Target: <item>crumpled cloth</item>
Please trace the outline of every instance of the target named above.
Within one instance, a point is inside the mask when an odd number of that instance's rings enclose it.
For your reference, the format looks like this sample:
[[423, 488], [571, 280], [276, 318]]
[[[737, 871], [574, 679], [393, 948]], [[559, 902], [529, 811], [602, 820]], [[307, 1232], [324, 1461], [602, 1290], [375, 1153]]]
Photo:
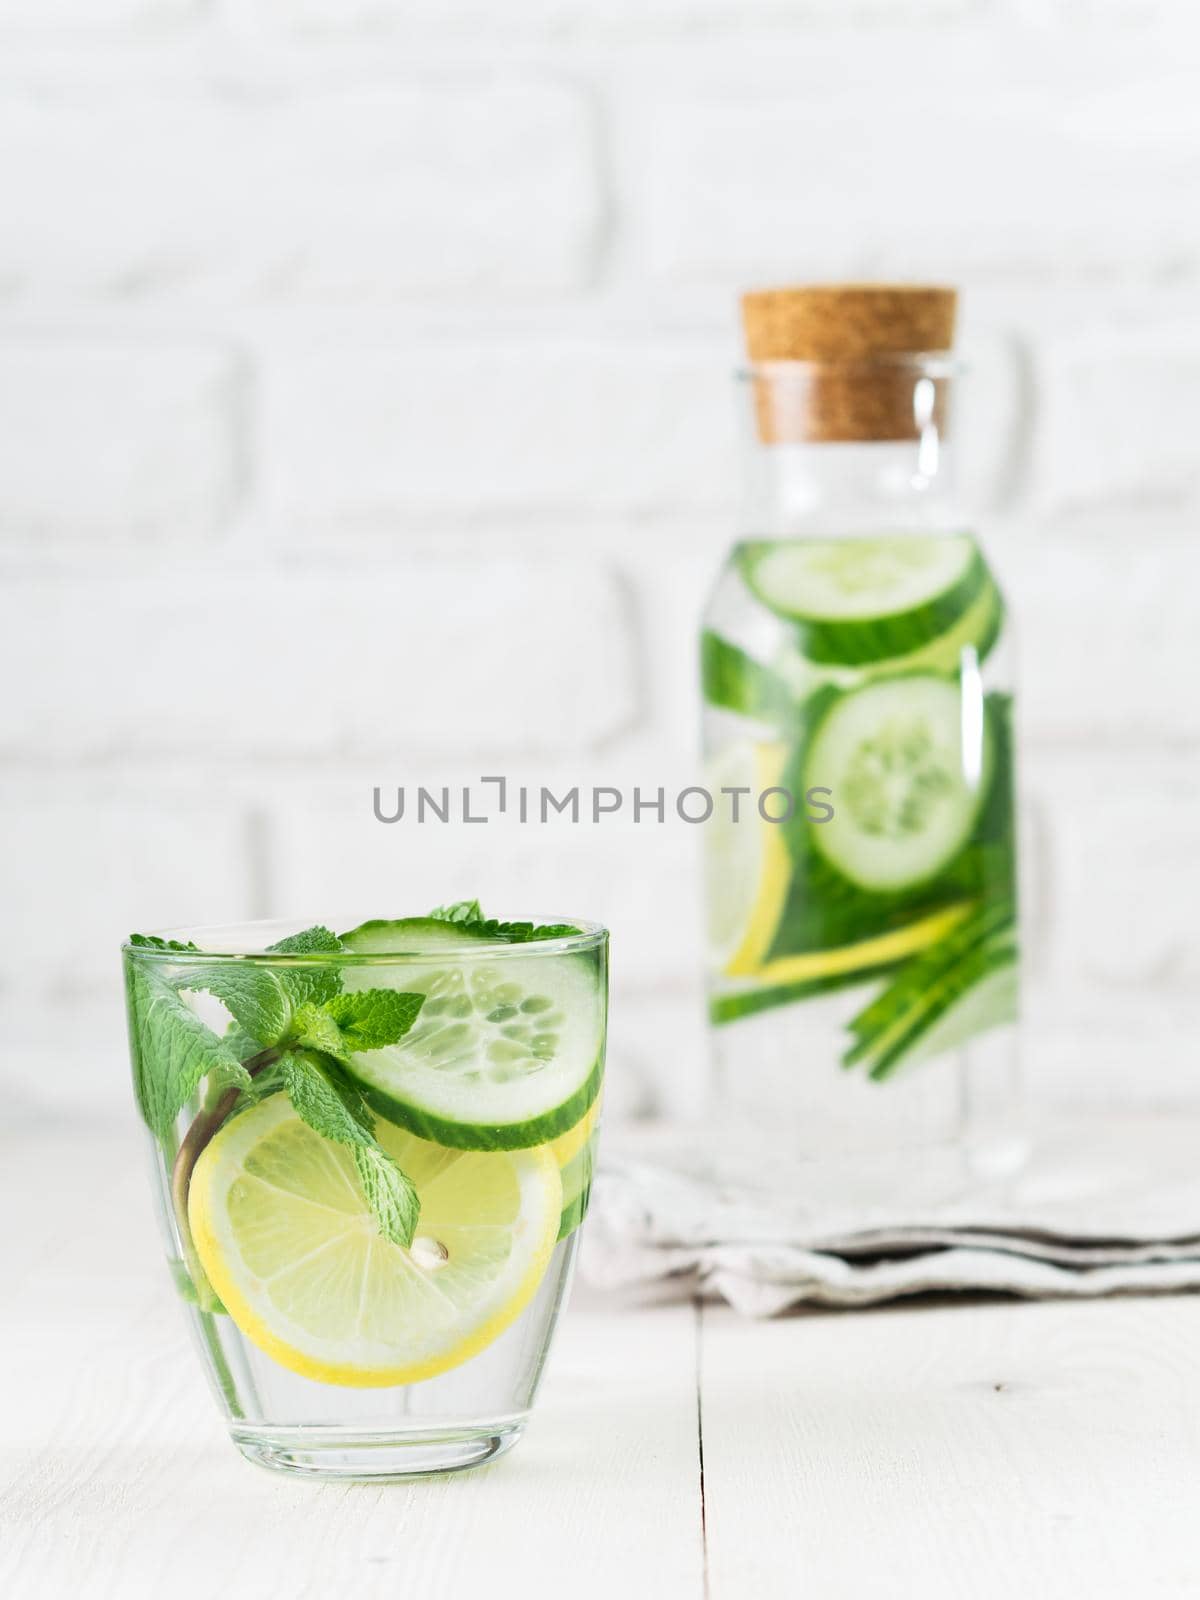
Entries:
[[706, 1176], [703, 1135], [661, 1133], [635, 1140], [614, 1136], [612, 1154], [602, 1154], [582, 1246], [580, 1276], [593, 1287], [723, 1299], [746, 1316], [769, 1317], [801, 1304], [855, 1307], [928, 1292], [999, 1292], [1025, 1297], [1084, 1297], [1200, 1288], [1200, 1114], [1089, 1116], [1053, 1123], [1036, 1136], [1030, 1161], [1016, 1177], [987, 1181], [931, 1175], [926, 1198], [910, 1196], [901, 1213], [882, 1191], [829, 1200], [820, 1194], [781, 1196]]

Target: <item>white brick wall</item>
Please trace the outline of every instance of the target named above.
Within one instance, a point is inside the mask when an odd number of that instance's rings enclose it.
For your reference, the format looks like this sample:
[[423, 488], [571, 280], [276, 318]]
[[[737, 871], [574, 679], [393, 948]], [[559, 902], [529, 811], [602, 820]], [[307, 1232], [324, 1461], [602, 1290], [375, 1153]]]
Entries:
[[230, 352], [169, 340], [138, 343], [58, 338], [0, 339], [0, 532], [53, 544], [73, 538], [131, 540], [150, 538], [182, 542], [218, 531], [233, 510], [239, 483], [241, 403], [239, 365]]
[[175, 922], [256, 915], [261, 902], [250, 817], [215, 787], [177, 785], [143, 797], [106, 778], [82, 777], [68, 770], [58, 777], [7, 778], [0, 789], [0, 902], [6, 910], [0, 929], [0, 1027], [6, 1035], [4, 1081], [16, 1096], [16, 1109], [86, 1114], [125, 1105], [129, 1075], [123, 1060], [124, 1010], [118, 946], [131, 932]]
[[1195, 510], [1200, 503], [1200, 463], [1196, 448], [1196, 397], [1200, 390], [1200, 303], [1192, 317], [1167, 325], [1092, 331], [1087, 335], [1053, 341], [1042, 354], [1037, 384], [1045, 402], [1032, 486], [1046, 514], [1063, 519], [1116, 506], [1129, 511]]
[[33, 30], [40, 32], [77, 33], [129, 25], [157, 26], [197, 15], [205, 0], [0, 0], [0, 29]]
[[0, 677], [17, 682], [29, 661], [28, 619], [37, 618], [37, 669], [21, 694], [0, 701], [0, 751], [34, 762], [184, 761], [204, 773], [215, 763], [307, 759], [326, 763], [366, 756], [394, 760], [411, 751], [441, 752], [464, 743], [496, 759], [508, 751], [585, 748], [618, 734], [637, 720], [638, 696], [625, 598], [615, 577], [601, 565], [478, 560], [404, 567], [380, 562], [246, 563], [224, 557], [150, 566], [78, 561], [64, 572], [12, 571], [0, 591]]
[[645, 213], [651, 260], [657, 273], [679, 281], [767, 275], [854, 276], [881, 272], [1018, 279], [1076, 271], [1157, 274], [1177, 270], [1196, 257], [1194, 229], [1179, 202], [1193, 181], [1193, 152], [1200, 125], [1190, 72], [1164, 59], [1161, 40], [1125, 29], [1119, 39], [1082, 40], [1078, 33], [971, 27], [918, 32], [910, 26], [901, 31], [827, 32], [732, 64], [726, 92], [681, 93], [674, 85], [654, 114]]
[[9, 172], [0, 238], [7, 292], [23, 301], [84, 297], [114, 300], [241, 294], [272, 299], [306, 296], [347, 299], [488, 289], [552, 292], [587, 282], [599, 204], [588, 107], [580, 94], [559, 85], [516, 78], [497, 85], [486, 78], [429, 89], [407, 72], [399, 83], [301, 88], [270, 76], [258, 87], [244, 80], [235, 94], [111, 88], [59, 98], [12, 94], [0, 106], [0, 144], [23, 155]]
[[553, 515], [568, 540], [571, 520], [620, 510], [642, 514], [733, 502], [732, 418], [723, 382], [710, 382], [722, 363], [720, 347], [662, 349], [624, 340], [618, 345], [528, 341], [502, 349], [487, 340], [350, 349], [340, 342], [268, 358], [264, 374], [265, 497], [271, 515], [296, 521], [381, 520], [392, 514], [435, 512], [466, 518], [517, 511]]
[[1134, 750], [1195, 740], [1200, 734], [1200, 702], [1195, 691], [1198, 664], [1193, 591], [1200, 574], [1200, 543], [1170, 530], [1146, 507], [1124, 534], [1090, 532], [1072, 537], [1063, 536], [1053, 520], [1030, 525], [1028, 538], [1018, 540], [1016, 527], [1005, 524], [1012, 546], [998, 545], [999, 561], [1015, 610], [1025, 676], [1021, 723], [1031, 737], [1049, 743], [1073, 743], [1106, 750], [1125, 742]]
[[934, 273], [963, 280], [974, 381], [961, 459], [1021, 623], [1034, 965], [1027, 1058], [1041, 1096], [1174, 1103], [1200, 1096], [1195, 1074], [1200, 753], [1196, 416], [1200, 411], [1199, 14], [1174, 0], [525, 0], [514, 6], [376, 0], [0, 0], [0, 479], [0, 893], [0, 1012], [7, 1075], [30, 1112], [127, 1107], [113, 948], [131, 925], [257, 913], [385, 910], [476, 891], [498, 909], [592, 912], [614, 926], [614, 1107], [690, 1106], [701, 1078], [695, 832], [684, 827], [384, 828], [369, 816], [373, 784], [464, 782], [490, 770], [545, 783], [686, 783], [693, 749], [695, 618], [737, 506], [734, 292], [777, 276]]

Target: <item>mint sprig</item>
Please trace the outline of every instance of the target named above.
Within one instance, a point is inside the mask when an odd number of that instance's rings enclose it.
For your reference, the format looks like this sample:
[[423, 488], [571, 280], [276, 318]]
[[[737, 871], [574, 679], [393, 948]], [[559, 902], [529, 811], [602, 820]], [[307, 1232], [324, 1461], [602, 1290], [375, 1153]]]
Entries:
[[309, 1002], [297, 1009], [291, 1029], [297, 1042], [322, 1051], [339, 1061], [346, 1062], [356, 1053], [382, 1048], [395, 1043], [406, 1034], [416, 1019], [424, 1000], [424, 994], [381, 989], [334, 994], [321, 1007]]
[[143, 1120], [160, 1139], [167, 1140], [173, 1129], [176, 1118], [208, 1074], [219, 1074], [230, 1083], [249, 1080], [239, 1058], [179, 997], [174, 983], [155, 967], [131, 962], [127, 969], [127, 996], [136, 1094]]
[[539, 925], [528, 922], [505, 922], [489, 919], [465, 923], [464, 927], [470, 932], [489, 938], [511, 943], [531, 942], [579, 935], [581, 931], [578, 927], [568, 924], [549, 924]]
[[527, 921], [509, 922], [484, 918], [479, 899], [472, 899], [437, 908], [429, 913], [430, 918], [460, 925], [466, 932], [495, 940], [512, 943], [521, 943], [579, 935], [581, 931], [577, 926], [566, 924], [536, 924]]
[[420, 1210], [420, 1201], [413, 1183], [374, 1137], [374, 1120], [353, 1085], [346, 1083], [338, 1067], [314, 1053], [299, 1050], [289, 1055], [283, 1065], [285, 1088], [298, 1115], [322, 1137], [351, 1147], [365, 1195], [382, 1236], [407, 1249], [414, 1236]]
[[482, 920], [483, 914], [478, 899], [472, 899], [452, 903], [435, 909], [429, 913], [430, 919], [444, 921], [451, 923], [477, 922]]
[[[295, 1006], [309, 1000], [320, 1005], [341, 989], [341, 979], [337, 969], [320, 964], [298, 965], [280, 970], [280, 980]], [[309, 954], [336, 954], [344, 949], [340, 939], [327, 928], [318, 925], [281, 940], [269, 947], [268, 953], [304, 955]]]
[[415, 1235], [420, 1209], [420, 1200], [411, 1181], [395, 1161], [373, 1140], [354, 1144], [353, 1152], [356, 1167], [364, 1193], [382, 1236], [404, 1248], [409, 1248]]
[[[164, 1143], [170, 1139], [179, 1113], [207, 1080], [206, 1104], [182, 1138], [175, 1158], [172, 1187], [183, 1248], [202, 1304], [208, 1304], [207, 1286], [191, 1243], [187, 1217], [187, 1194], [196, 1159], [229, 1115], [282, 1088], [300, 1117], [324, 1137], [352, 1147], [365, 1196], [383, 1236], [406, 1246], [411, 1241], [420, 1209], [415, 1187], [374, 1138], [374, 1119], [342, 1068], [354, 1054], [395, 1044], [413, 1026], [425, 995], [380, 989], [342, 993], [340, 971], [327, 964], [267, 966], [249, 961], [185, 964], [182, 972], [157, 963], [129, 962], [127, 982], [137, 1098], [145, 1122]], [[278, 942], [271, 954], [334, 954], [344, 947], [330, 930], [318, 926]], [[221, 1002], [233, 1020], [229, 1031], [221, 1038], [179, 997], [186, 991], [205, 991]], [[136, 934], [128, 942], [137, 949], [198, 953], [195, 948]]]
[[268, 969], [248, 963], [243, 965], [224, 964], [186, 969], [176, 981], [178, 990], [206, 991], [223, 1004], [244, 1035], [257, 1042], [260, 1048], [280, 1043], [287, 1033], [293, 1014], [292, 1000], [279, 977]]

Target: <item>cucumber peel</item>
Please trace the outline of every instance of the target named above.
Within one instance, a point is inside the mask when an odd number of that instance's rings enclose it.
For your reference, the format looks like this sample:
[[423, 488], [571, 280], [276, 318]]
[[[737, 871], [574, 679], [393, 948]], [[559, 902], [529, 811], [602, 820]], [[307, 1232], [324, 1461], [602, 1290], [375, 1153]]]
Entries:
[[394, 965], [347, 966], [343, 975], [347, 990], [388, 981], [425, 999], [413, 1027], [394, 1046], [351, 1055], [347, 1066], [366, 1102], [387, 1120], [437, 1144], [471, 1150], [507, 1150], [547, 1143], [577, 1125], [595, 1100], [602, 1082], [606, 971], [603, 948], [558, 954], [519, 935], [516, 945], [478, 933], [471, 924], [403, 918], [396, 922], [365, 925], [344, 937], [352, 951], [410, 956]]
[[707, 704], [736, 712], [749, 718], [776, 726], [795, 724], [800, 707], [789, 685], [773, 670], [712, 630], [705, 630], [701, 637], [701, 669], [702, 691]]
[[989, 582], [986, 564], [969, 535], [898, 536], [878, 539], [760, 541], [741, 546], [739, 560], [745, 582], [759, 601], [795, 627], [803, 654], [814, 663], [855, 666], [910, 654], [949, 630]]
[[600, 1091], [603, 1077], [603, 1059], [598, 1059], [584, 1082], [572, 1095], [541, 1115], [520, 1121], [471, 1122], [440, 1114], [414, 1098], [401, 1098], [401, 1091], [393, 1092], [365, 1079], [352, 1061], [351, 1067], [357, 1086], [370, 1106], [384, 1118], [427, 1140], [447, 1147], [474, 1150], [507, 1150], [525, 1148], [548, 1143], [573, 1127], [590, 1108]]
[[366, 922], [340, 936], [342, 945], [355, 954], [422, 954], [428, 951], [477, 945], [487, 937], [472, 931], [471, 925], [427, 917], [393, 919], [377, 919]]
[[1015, 1018], [1018, 951], [1014, 902], [1006, 901], [980, 907], [943, 941], [907, 963], [888, 986], [847, 1025], [854, 1038], [841, 1059], [846, 1068], [864, 1064], [873, 1081], [886, 1080], [899, 1066], [957, 1046], [975, 1033]]
[[595, 1163], [595, 1137], [587, 1141], [561, 1171], [563, 1203], [558, 1234], [559, 1241], [565, 1239], [579, 1227], [585, 1217], [589, 1201]]

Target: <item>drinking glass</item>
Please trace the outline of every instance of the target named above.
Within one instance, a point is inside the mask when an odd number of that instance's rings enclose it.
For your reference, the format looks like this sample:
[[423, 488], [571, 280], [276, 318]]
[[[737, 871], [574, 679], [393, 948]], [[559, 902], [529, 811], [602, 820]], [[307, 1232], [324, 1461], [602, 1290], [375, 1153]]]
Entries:
[[[150, 1135], [155, 1192], [172, 1276], [214, 1395], [240, 1452], [264, 1466], [329, 1478], [397, 1478], [476, 1466], [512, 1447], [526, 1425], [570, 1280], [594, 1162], [607, 1017], [607, 931], [575, 918], [573, 934], [512, 944], [438, 933], [402, 952], [272, 951], [301, 924], [261, 922], [172, 933], [123, 947], [135, 1088]], [[417, 1017], [398, 1044], [337, 1058], [310, 1047], [314, 1020], [304, 997], [388, 992], [419, 997]], [[422, 1211], [408, 1247], [385, 1237], [368, 1201], [357, 1138], [372, 1141], [416, 1186]], [[306, 1047], [266, 1048], [246, 1026], [249, 1002], [277, 992]], [[331, 1089], [354, 1119], [336, 1139], [337, 1103], [306, 1112], [305, 1087]]]

